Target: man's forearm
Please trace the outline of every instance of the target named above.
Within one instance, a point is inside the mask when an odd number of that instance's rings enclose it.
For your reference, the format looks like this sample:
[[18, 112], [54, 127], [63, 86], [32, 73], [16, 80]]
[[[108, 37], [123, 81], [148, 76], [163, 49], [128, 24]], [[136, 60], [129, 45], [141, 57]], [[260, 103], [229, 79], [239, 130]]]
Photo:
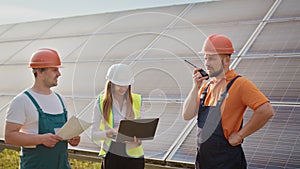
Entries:
[[189, 94], [184, 102], [183, 107], [183, 111], [182, 113], [184, 120], [189, 120], [196, 116], [197, 112], [197, 103], [198, 93], [198, 89], [197, 87], [193, 87]]
[[270, 103], [266, 103], [262, 105], [259, 108], [254, 111], [252, 116], [248, 122], [249, 123], [246, 123], [244, 127], [238, 132], [241, 137], [244, 138], [250, 135], [264, 126], [270, 118], [274, 115], [274, 111]]
[[5, 143], [20, 146], [32, 146], [37, 145], [42, 143], [41, 138], [38, 134], [27, 134], [19, 132], [12, 132], [10, 133], [5, 135]]

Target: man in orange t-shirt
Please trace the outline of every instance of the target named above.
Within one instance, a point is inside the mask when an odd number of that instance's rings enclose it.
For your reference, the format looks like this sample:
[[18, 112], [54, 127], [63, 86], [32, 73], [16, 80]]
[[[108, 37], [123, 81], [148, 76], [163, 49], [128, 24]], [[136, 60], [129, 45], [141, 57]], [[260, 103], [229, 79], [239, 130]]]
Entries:
[[[242, 169], [247, 168], [245, 156], [241, 145], [244, 138], [250, 135], [264, 126], [267, 121], [273, 116], [274, 111], [269, 101], [259, 89], [248, 79], [239, 75], [233, 70], [229, 69], [231, 55], [234, 51], [230, 39], [224, 35], [218, 34], [213, 34], [207, 38], [203, 46], [203, 49], [206, 69], [211, 80], [202, 85], [204, 79], [208, 79], [200, 73], [201, 68], [195, 68], [193, 76], [193, 86], [183, 105], [183, 118], [188, 121], [197, 116], [198, 123], [198, 134], [196, 166], [197, 169], [205, 169], [209, 168], [218, 169]], [[247, 107], [253, 109], [253, 114], [250, 120], [243, 126], [243, 119], [244, 113]]]

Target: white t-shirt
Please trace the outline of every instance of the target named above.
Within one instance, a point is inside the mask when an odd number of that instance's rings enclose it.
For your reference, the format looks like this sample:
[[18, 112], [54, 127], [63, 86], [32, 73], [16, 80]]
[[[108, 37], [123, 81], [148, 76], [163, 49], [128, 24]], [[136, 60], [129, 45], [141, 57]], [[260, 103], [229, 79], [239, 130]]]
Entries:
[[[33, 134], [37, 134], [38, 132], [38, 112], [34, 104], [27, 95], [23, 92], [22, 92], [15, 97], [8, 108], [7, 114], [6, 117], [6, 121], [23, 125], [20, 131], [24, 133]], [[63, 113], [63, 108], [61, 103], [57, 95], [53, 92], [51, 94], [47, 95], [40, 94], [35, 92], [30, 89], [26, 90], [29, 92], [39, 105], [43, 111], [44, 112], [50, 114], [59, 114]], [[66, 106], [65, 102], [64, 105]]]

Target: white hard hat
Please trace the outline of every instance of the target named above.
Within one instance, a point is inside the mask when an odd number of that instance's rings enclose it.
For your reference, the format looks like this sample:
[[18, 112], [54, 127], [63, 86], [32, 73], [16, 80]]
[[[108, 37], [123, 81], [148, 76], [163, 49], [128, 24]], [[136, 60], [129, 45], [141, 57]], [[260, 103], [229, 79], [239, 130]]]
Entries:
[[110, 81], [115, 84], [122, 86], [125, 86], [133, 84], [134, 80], [134, 76], [132, 71], [131, 70], [128, 65], [124, 64], [115, 64], [111, 66], [110, 67], [107, 72], [106, 79]]

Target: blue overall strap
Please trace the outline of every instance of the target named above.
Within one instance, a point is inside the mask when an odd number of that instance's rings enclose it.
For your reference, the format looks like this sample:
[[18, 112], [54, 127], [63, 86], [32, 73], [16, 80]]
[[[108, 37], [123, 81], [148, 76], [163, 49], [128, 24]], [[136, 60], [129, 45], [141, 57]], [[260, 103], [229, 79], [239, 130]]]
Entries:
[[[234, 82], [237, 78], [242, 77], [239, 75], [237, 76], [229, 82], [227, 86], [225, 91], [221, 94], [221, 98], [219, 102], [217, 103], [221, 105], [227, 94], [230, 88]], [[243, 119], [240, 126], [240, 130], [243, 126]], [[243, 140], [242, 141], [243, 143]]]
[[[208, 114], [208, 112], [203, 112], [203, 108], [204, 109], [208, 106], [204, 106], [204, 104], [206, 97], [208, 88], [210, 84], [208, 84], [205, 88], [200, 97], [200, 102], [198, 112], [198, 118], [197, 116], [198, 123], [198, 127], [202, 129], [206, 121]], [[242, 77], [239, 75], [235, 77], [227, 84], [225, 91], [220, 94], [220, 97], [217, 102], [216, 107], [218, 107], [220, 108], [223, 102], [227, 95], [227, 93], [230, 88], [234, 82], [237, 78]]]
[[33, 103], [37, 109], [38, 112], [42, 111], [42, 110], [39, 105], [36, 101], [28, 91], [23, 92], [28, 96]]
[[219, 98], [217, 105], [218, 103], [220, 107], [226, 97], [227, 94], [230, 88], [234, 82], [237, 78], [242, 77], [239, 75], [235, 77], [227, 84], [226, 89], [222, 94], [221, 92], [220, 100]]
[[[225, 97], [227, 92], [228, 92], [230, 88], [234, 82], [237, 78], [242, 77], [239, 75], [235, 77], [227, 84], [226, 89], [221, 95], [221, 98], [218, 100], [224, 100]], [[202, 103], [203, 105], [206, 98], [207, 92], [209, 85], [210, 84], [208, 84], [202, 93], [200, 99], [201, 99], [200, 102], [200, 106]]]
[[[239, 75], [237, 76], [228, 84], [226, 88], [227, 91], [227, 93], [233, 83], [237, 78], [242, 77]], [[240, 126], [240, 127], [239, 131], [243, 126], [243, 119]], [[243, 143], [243, 140], [242, 141]]]
[[235, 77], [234, 76], [234, 80], [233, 78], [227, 85], [226, 90], [228, 92], [230, 88], [234, 82], [237, 78], [242, 77], [239, 75]]
[[200, 105], [204, 105], [204, 104], [206, 97], [208, 88], [210, 84], [208, 84], [202, 93], [200, 97]]

